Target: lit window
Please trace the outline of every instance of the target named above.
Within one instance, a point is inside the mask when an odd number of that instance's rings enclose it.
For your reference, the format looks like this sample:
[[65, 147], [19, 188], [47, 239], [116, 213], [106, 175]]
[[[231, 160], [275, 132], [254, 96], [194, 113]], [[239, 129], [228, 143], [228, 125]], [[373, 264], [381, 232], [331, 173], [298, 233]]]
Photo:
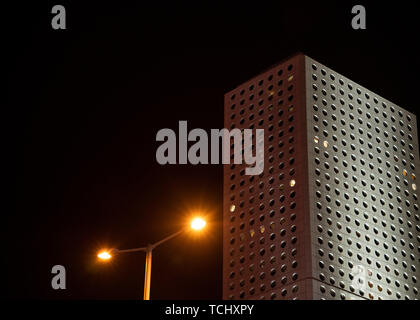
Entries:
[[236, 206], [232, 204], [230, 207], [230, 212], [234, 213], [232, 212], [234, 212], [236, 207], [234, 207]]
[[288, 79], [289, 82], [293, 80], [294, 76], [292, 74]]
[[328, 141], [324, 141], [323, 144], [326, 149], [328, 146]]
[[255, 234], [255, 232], [252, 228], [250, 231], [250, 235], [252, 238]]
[[260, 226], [260, 232], [263, 233], [265, 232], [265, 227], [264, 226]]
[[406, 176], [407, 176], [407, 172], [404, 168], [403, 170], [403, 175]]
[[315, 136], [314, 139], [314, 141], [315, 143], [319, 143], [319, 138]]
[[412, 189], [415, 190], [416, 190], [416, 184], [414, 182], [412, 185]]
[[297, 182], [293, 179], [289, 181], [291, 182], [289, 183], [291, 187], [294, 187], [296, 183]]
[[411, 176], [412, 180], [414, 181], [416, 177], [414, 173], [412, 173]]

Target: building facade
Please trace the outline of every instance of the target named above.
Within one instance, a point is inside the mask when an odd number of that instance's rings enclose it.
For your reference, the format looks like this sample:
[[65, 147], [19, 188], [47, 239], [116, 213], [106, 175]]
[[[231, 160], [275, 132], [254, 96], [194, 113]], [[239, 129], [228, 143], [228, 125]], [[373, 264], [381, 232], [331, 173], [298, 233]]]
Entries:
[[223, 299], [230, 299], [419, 299], [420, 219], [417, 194], [419, 160], [416, 117], [412, 114], [308, 57], [298, 54], [239, 86], [225, 95], [225, 128], [264, 129], [264, 172], [257, 176], [244, 175], [246, 164], [226, 165], [224, 169], [223, 284]]

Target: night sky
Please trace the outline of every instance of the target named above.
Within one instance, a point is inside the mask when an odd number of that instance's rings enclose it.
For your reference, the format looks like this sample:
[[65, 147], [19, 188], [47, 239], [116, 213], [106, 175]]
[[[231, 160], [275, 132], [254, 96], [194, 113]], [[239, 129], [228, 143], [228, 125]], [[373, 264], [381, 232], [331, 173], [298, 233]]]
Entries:
[[[143, 295], [144, 253], [121, 255], [108, 264], [98, 263], [95, 254], [102, 247], [133, 248], [157, 241], [178, 230], [192, 212], [202, 211], [210, 220], [206, 233], [195, 237], [183, 235], [163, 245], [154, 252], [151, 297], [155, 299], [220, 299], [222, 295], [222, 237], [223, 167], [219, 165], [160, 165], [155, 161], [157, 131], [163, 128], [178, 130], [178, 120], [188, 120], [188, 128], [223, 129], [223, 97], [226, 92], [292, 54], [302, 52], [385, 98], [414, 113], [418, 103], [418, 76], [420, 69], [417, 49], [419, 29], [417, 12], [410, 1], [372, 4], [363, 1], [319, 1], [233, 2], [229, 5], [163, 2], [152, 5], [145, 1], [79, 2], [20, 2], [12, 7], [3, 7], [2, 50], [6, 85], [3, 89], [3, 156], [7, 192], [3, 194], [11, 206], [2, 205], [3, 252], [0, 256], [5, 270], [1, 294], [9, 298], [74, 299], [138, 299]], [[364, 4], [367, 12], [367, 30], [352, 30], [351, 25], [351, 7], [356, 4]], [[65, 266], [67, 273], [67, 290], [51, 289], [51, 267], [57, 264]], [[64, 4], [67, 14], [67, 30], [53, 30], [51, 8], [56, 4]]]

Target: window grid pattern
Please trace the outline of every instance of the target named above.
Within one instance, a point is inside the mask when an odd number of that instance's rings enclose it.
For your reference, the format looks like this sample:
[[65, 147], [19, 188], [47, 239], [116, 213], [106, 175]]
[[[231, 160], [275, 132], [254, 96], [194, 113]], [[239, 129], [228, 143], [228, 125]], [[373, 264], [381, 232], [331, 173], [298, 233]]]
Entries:
[[[264, 129], [264, 172], [258, 176], [245, 176], [246, 164], [224, 166], [223, 299], [389, 299], [419, 299], [420, 218], [417, 189], [419, 161], [416, 117], [412, 114], [315, 61], [300, 54], [276, 66], [238, 87], [225, 95], [225, 128]], [[355, 269], [363, 267], [366, 277], [364, 283], [356, 283]], [[232, 164], [234, 146], [232, 142], [231, 157]]]
[[[306, 81], [309, 178], [313, 276], [318, 281], [314, 282], [314, 297], [321, 299], [418, 299], [419, 262], [420, 252], [420, 224], [417, 188], [417, 169], [419, 165], [416, 118], [412, 114], [380, 97], [311, 59], [306, 57]], [[367, 275], [364, 285], [355, 283], [356, 266], [361, 266]]]
[[[298, 91], [296, 78], [303, 77], [303, 59], [292, 58], [288, 62], [277, 66], [240, 86], [225, 96], [225, 127], [231, 129], [264, 129], [264, 172], [258, 176], [245, 176], [246, 164], [224, 166], [224, 299], [296, 299], [305, 294], [306, 288], [300, 285], [302, 246], [299, 241], [303, 230], [299, 230], [300, 218], [302, 214], [300, 207], [299, 183], [303, 183], [299, 176], [298, 170], [304, 163], [303, 154], [298, 154], [296, 149], [306, 137], [303, 129], [298, 126], [303, 122], [302, 106], [296, 98], [296, 92], [302, 92], [303, 86]], [[231, 163], [233, 163], [234, 144], [231, 140]]]

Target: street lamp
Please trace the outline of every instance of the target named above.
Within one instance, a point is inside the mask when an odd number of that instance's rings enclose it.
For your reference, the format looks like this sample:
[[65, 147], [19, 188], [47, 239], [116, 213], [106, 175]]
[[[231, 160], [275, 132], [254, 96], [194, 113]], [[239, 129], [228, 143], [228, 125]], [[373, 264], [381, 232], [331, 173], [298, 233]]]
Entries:
[[[97, 256], [100, 260], [107, 261], [111, 259], [115, 255], [124, 253], [137, 252], [141, 251], [146, 253], [145, 270], [144, 293], [143, 300], [150, 300], [151, 273], [152, 267], [152, 252], [155, 248], [173, 238], [183, 233], [188, 230], [188, 228], [184, 228], [174, 233], [155, 243], [147, 245], [146, 247], [142, 247], [130, 249], [124, 249], [122, 250], [113, 248], [109, 250], [105, 250], [98, 252]], [[206, 221], [200, 217], [196, 217], [191, 221], [190, 228], [195, 231], [199, 231], [203, 229], [206, 225]]]
[[206, 221], [199, 217], [195, 218], [191, 221], [191, 228], [197, 231], [201, 230], [205, 227], [206, 223]]
[[111, 259], [112, 256], [110, 252], [106, 251], [102, 251], [99, 253], [98, 254], [97, 256], [99, 256], [97, 257], [103, 260], [107, 260]]

